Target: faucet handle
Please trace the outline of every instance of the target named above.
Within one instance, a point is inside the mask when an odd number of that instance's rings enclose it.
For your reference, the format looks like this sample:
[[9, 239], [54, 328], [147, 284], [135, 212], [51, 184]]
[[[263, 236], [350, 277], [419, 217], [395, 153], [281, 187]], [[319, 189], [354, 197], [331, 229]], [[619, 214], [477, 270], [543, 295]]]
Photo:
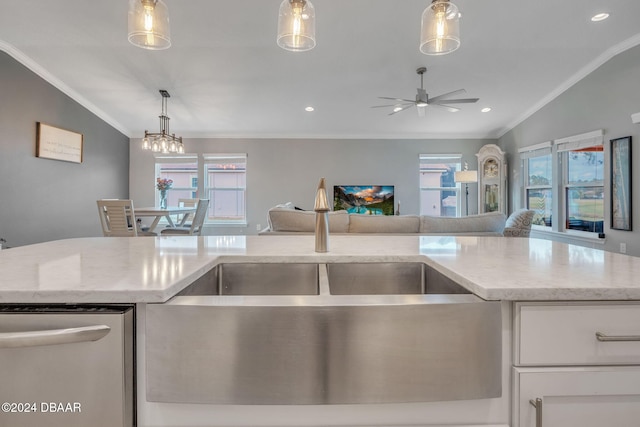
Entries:
[[330, 209], [327, 198], [325, 183], [325, 178], [321, 178], [317, 188], [314, 205], [314, 212], [326, 212], [330, 211]]

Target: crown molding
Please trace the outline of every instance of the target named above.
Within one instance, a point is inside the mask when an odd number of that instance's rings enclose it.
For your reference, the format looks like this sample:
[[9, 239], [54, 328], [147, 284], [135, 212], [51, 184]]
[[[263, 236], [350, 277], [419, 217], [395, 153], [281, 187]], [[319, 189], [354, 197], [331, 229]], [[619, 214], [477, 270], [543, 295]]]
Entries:
[[0, 50], [5, 52], [14, 59], [44, 80], [68, 96], [73, 100], [82, 106], [126, 136], [131, 138], [129, 131], [103, 111], [87, 100], [60, 80], [51, 74], [40, 65], [21, 51], [17, 49], [12, 45], [4, 41], [0, 40]]

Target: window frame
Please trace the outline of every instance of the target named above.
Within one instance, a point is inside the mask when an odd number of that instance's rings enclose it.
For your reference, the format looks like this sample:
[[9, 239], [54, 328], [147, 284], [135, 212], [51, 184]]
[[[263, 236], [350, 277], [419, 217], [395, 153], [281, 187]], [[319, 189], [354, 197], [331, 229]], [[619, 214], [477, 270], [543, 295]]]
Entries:
[[[429, 215], [423, 211], [423, 196], [425, 191], [450, 191], [455, 193], [456, 203], [456, 208], [455, 217], [460, 217], [463, 209], [462, 204], [462, 188], [460, 183], [455, 183], [455, 186], [451, 187], [433, 186], [423, 186], [421, 177], [423, 173], [422, 163], [428, 163], [435, 164], [439, 163], [448, 164], [456, 164], [456, 168], [453, 172], [462, 171], [462, 154], [419, 154], [418, 170], [418, 179], [420, 199], [419, 212], [420, 215]], [[442, 216], [441, 214], [437, 216]]]
[[[604, 173], [605, 161], [604, 151], [602, 151], [603, 155], [602, 172], [602, 179], [599, 184], [587, 183], [569, 183], [569, 154], [577, 148], [589, 148], [604, 145], [600, 143], [583, 142], [579, 144], [572, 144], [573, 149], [566, 149], [569, 147], [558, 147], [557, 155], [559, 163], [561, 167], [559, 168], [561, 185], [559, 199], [562, 215], [562, 224], [558, 224], [562, 231], [571, 234], [586, 236], [598, 235], [604, 232], [604, 228], [606, 209], [604, 201], [605, 183], [606, 178]], [[569, 191], [575, 188], [595, 188], [602, 189], [603, 198], [602, 196], [602, 231], [588, 231], [569, 228]]]
[[[554, 222], [553, 215], [553, 206], [556, 197], [553, 190], [554, 180], [554, 164], [552, 150], [552, 141], [548, 141], [536, 145], [525, 147], [519, 150], [521, 162], [522, 178], [522, 190], [523, 204], [526, 209], [532, 209], [529, 205], [529, 199], [528, 195], [530, 190], [546, 190], [551, 191], [552, 196], [551, 211], [551, 225], [532, 224], [532, 228], [543, 230], [551, 230]], [[530, 174], [529, 171], [529, 159], [549, 156], [551, 163], [551, 181], [549, 185], [533, 185], [529, 183]]]
[[[194, 172], [195, 172], [197, 178], [199, 171], [199, 163], [197, 155], [177, 155], [155, 154], [154, 157], [154, 186], [155, 184], [155, 179], [162, 176], [163, 172], [160, 165], [163, 164], [174, 164], [178, 165], [183, 164], [195, 164]], [[198, 187], [188, 186], [186, 187], [173, 187], [167, 190], [167, 194], [177, 191], [189, 191], [193, 198], [197, 198]], [[154, 206], [159, 206], [160, 200], [160, 193], [156, 187], [154, 194]], [[162, 218], [163, 223], [167, 221]], [[186, 167], [185, 170], [189, 170]], [[176, 181], [174, 178], [174, 184]]]
[[[522, 179], [521, 180], [522, 201], [521, 205], [528, 209], [528, 203], [527, 190], [538, 186], [527, 186], [528, 174], [528, 159], [550, 152], [552, 164], [552, 180], [551, 184], [552, 198], [552, 204], [551, 208], [552, 222], [551, 227], [533, 225], [531, 229], [536, 230], [560, 233], [566, 236], [591, 239], [602, 239], [605, 226], [606, 207], [604, 201], [602, 215], [603, 227], [602, 231], [587, 231], [572, 229], [567, 227], [568, 213], [567, 208], [569, 204], [567, 200], [569, 189], [577, 187], [590, 187], [602, 189], [603, 201], [606, 194], [607, 176], [605, 172], [607, 158], [604, 154], [604, 133], [602, 129], [525, 147], [520, 149]], [[602, 170], [602, 183], [584, 183], [572, 184], [568, 183], [569, 175], [569, 152], [597, 146], [602, 146], [603, 157]]]
[[[205, 197], [209, 196], [209, 211], [205, 223], [216, 225], [238, 225], [247, 226], [247, 173], [248, 157], [247, 153], [208, 153], [203, 155], [202, 170], [203, 175], [202, 186], [202, 193]], [[210, 187], [208, 165], [225, 161], [237, 161], [242, 160], [244, 164], [244, 172], [242, 172], [244, 176], [244, 186], [226, 187]], [[235, 219], [215, 219], [215, 213], [217, 205], [217, 201], [213, 195], [214, 191], [233, 191], [242, 193], [242, 203], [243, 210], [241, 218]], [[239, 173], [236, 169], [228, 172], [231, 173]], [[219, 173], [227, 173], [222, 171]], [[213, 210], [214, 214], [210, 214]]]

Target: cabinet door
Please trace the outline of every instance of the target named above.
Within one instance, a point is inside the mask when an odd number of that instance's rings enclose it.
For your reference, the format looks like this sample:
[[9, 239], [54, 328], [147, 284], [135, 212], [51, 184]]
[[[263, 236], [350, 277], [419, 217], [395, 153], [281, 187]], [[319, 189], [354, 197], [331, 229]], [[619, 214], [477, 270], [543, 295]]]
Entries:
[[[640, 367], [602, 367], [600, 368], [514, 368], [514, 384], [513, 427], [579, 427], [626, 427], [638, 425], [640, 418]], [[541, 398], [542, 406], [541, 414], [536, 414], [536, 408], [529, 402]], [[537, 421], [536, 415], [541, 416]]]

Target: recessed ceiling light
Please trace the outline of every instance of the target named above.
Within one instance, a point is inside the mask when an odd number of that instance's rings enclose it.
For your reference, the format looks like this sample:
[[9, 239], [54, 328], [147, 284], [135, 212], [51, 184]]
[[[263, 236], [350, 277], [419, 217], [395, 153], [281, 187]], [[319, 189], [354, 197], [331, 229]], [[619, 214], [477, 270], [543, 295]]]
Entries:
[[308, 107], [305, 107], [305, 111], [309, 112], [313, 112], [314, 111], [314, 107], [310, 106], [306, 106]]
[[486, 108], [482, 108], [481, 111], [482, 112], [484, 113], [489, 112], [492, 110], [490, 107], [484, 107]]
[[398, 112], [402, 110], [402, 107], [398, 106], [394, 107], [393, 111], [396, 112]]
[[608, 18], [610, 14], [606, 13], [598, 13], [591, 18], [591, 21], [596, 22], [602, 21]]

